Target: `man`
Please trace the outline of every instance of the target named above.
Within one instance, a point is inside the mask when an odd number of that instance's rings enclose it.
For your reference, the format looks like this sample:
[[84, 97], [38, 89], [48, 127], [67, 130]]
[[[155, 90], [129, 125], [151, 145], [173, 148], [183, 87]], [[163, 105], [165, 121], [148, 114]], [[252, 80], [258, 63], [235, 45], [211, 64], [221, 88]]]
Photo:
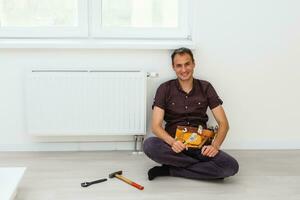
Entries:
[[[173, 69], [177, 75], [177, 79], [171, 80], [161, 84], [157, 90], [152, 108], [153, 108], [152, 125], [152, 131], [158, 137], [151, 137], [145, 140], [143, 146], [145, 154], [150, 158], [163, 165], [154, 167], [148, 171], [148, 179], [152, 181], [155, 177], [162, 176], [173, 176], [197, 179], [222, 179], [233, 175], [238, 172], [239, 166], [236, 160], [226, 153], [220, 150], [221, 145], [224, 140], [229, 128], [228, 122], [224, 111], [222, 107], [222, 101], [211, 84], [207, 81], [195, 79], [193, 75], [195, 64], [193, 55], [190, 49], [184, 48], [179, 48], [174, 51], [171, 57]], [[212, 143], [204, 146], [200, 149], [192, 148], [187, 149], [185, 144], [180, 141], [175, 140], [176, 129], [178, 125], [196, 127], [200, 126], [207, 128], [208, 117], [206, 113], [208, 107], [210, 108], [219, 127], [215, 138]], [[167, 121], [164, 130], [163, 126], [163, 120]]]

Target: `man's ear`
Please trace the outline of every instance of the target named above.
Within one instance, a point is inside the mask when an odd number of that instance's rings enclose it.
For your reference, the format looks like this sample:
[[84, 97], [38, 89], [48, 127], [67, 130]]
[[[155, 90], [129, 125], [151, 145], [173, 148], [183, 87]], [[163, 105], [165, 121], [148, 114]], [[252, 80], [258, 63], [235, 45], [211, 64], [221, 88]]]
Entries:
[[197, 67], [196, 66], [195, 62], [193, 62], [193, 68]]

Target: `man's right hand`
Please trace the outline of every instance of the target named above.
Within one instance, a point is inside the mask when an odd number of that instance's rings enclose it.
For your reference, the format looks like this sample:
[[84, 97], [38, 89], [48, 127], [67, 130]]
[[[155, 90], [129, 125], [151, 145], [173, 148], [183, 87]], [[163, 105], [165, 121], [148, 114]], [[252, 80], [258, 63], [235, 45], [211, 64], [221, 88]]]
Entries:
[[174, 152], [179, 153], [186, 149], [186, 145], [184, 144], [180, 141], [174, 141], [171, 147]]

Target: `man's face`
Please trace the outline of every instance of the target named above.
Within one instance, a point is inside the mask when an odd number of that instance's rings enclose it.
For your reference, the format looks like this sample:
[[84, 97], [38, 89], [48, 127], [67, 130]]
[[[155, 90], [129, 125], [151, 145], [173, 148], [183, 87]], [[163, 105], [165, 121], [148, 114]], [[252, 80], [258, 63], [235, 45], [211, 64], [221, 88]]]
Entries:
[[183, 54], [176, 54], [173, 61], [173, 68], [177, 76], [180, 80], [185, 81], [190, 79], [193, 78], [193, 74], [195, 66], [194, 62], [193, 62], [191, 57], [189, 54], [185, 53]]

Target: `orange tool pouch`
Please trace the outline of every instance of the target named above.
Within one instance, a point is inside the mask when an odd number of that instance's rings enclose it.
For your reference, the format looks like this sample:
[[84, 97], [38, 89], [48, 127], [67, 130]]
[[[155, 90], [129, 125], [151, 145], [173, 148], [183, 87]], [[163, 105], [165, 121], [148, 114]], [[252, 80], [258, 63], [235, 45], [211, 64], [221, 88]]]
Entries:
[[201, 148], [204, 144], [206, 145], [210, 145], [215, 137], [216, 133], [212, 130], [206, 129], [204, 129], [199, 132], [197, 131], [199, 131], [197, 127], [179, 126], [177, 126], [175, 138], [177, 141], [181, 141], [182, 142], [189, 148]]

